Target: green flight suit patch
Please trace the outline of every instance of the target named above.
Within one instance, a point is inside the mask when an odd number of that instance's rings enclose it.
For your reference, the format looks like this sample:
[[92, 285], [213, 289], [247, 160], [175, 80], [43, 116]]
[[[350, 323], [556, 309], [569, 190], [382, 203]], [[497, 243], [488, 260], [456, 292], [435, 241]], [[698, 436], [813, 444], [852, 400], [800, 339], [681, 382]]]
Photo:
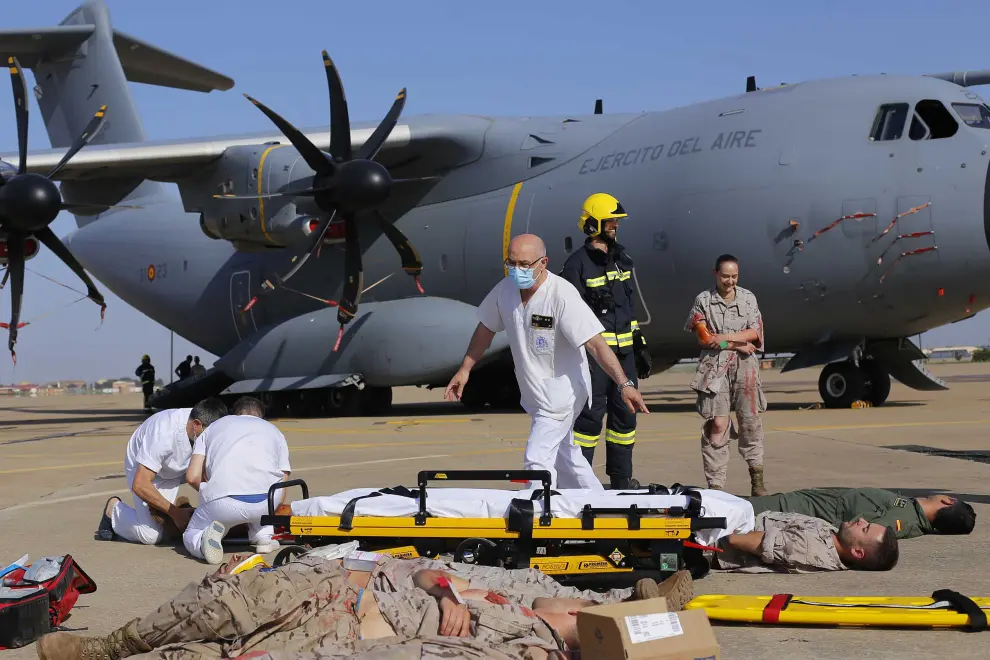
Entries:
[[905, 508], [908, 504], [908, 500], [899, 496], [898, 498], [894, 499], [892, 503], [892, 506], [901, 508]]

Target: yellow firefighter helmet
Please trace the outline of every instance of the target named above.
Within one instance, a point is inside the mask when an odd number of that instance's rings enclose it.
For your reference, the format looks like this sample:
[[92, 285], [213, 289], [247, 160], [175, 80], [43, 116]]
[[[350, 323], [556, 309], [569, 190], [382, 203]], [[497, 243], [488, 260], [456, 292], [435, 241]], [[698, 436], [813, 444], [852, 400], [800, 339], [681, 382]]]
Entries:
[[627, 217], [627, 214], [617, 199], [612, 195], [605, 193], [596, 193], [589, 196], [583, 203], [579, 224], [581, 231], [591, 237], [598, 236], [602, 230], [602, 221]]

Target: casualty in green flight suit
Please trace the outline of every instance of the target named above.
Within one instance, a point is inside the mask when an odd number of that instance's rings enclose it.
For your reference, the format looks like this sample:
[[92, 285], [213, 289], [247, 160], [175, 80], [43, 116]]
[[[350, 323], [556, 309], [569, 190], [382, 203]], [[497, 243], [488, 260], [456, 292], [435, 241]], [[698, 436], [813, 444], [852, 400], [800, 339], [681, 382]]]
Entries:
[[867, 522], [881, 524], [894, 530], [898, 539], [906, 539], [928, 534], [970, 534], [974, 528], [976, 515], [971, 505], [957, 498], [936, 493], [922, 498], [904, 497], [893, 491], [877, 488], [814, 488], [746, 498], [754, 507], [754, 516], [766, 511], [799, 513], [825, 520], [837, 527], [843, 522], [864, 518]]

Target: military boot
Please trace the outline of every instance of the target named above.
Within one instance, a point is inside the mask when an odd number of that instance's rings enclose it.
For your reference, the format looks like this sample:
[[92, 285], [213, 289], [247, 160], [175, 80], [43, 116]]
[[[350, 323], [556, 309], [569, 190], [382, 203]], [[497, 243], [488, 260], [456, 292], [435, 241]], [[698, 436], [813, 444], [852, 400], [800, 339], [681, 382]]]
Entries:
[[752, 496], [765, 496], [769, 494], [764, 485], [764, 477], [763, 466], [750, 466], [749, 470], [751, 481], [752, 490], [751, 492]]
[[651, 578], [645, 578], [637, 581], [634, 590], [634, 600], [643, 600], [653, 598], [665, 598], [668, 611], [674, 612], [683, 610], [684, 606], [693, 599], [693, 581], [689, 570], [679, 570], [666, 580], [659, 584]]
[[640, 483], [635, 478], [617, 477], [611, 477], [610, 484], [612, 490], [634, 490], [641, 489]]
[[81, 636], [65, 632], [56, 632], [45, 635], [36, 642], [36, 651], [40, 660], [117, 660], [131, 656], [152, 651], [152, 647], [141, 639], [137, 631], [137, 618], [104, 637]]

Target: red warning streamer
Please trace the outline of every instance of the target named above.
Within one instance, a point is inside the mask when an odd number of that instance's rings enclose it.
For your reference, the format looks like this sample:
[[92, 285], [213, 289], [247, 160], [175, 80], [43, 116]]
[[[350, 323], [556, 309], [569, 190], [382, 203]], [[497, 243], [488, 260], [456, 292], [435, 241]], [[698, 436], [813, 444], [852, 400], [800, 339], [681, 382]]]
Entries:
[[875, 217], [877, 213], [863, 213], [859, 213], [843, 216], [837, 219], [824, 228], [817, 231], [809, 238], [809, 242], [837, 226], [843, 221], [851, 219], [860, 219], [868, 217]]

